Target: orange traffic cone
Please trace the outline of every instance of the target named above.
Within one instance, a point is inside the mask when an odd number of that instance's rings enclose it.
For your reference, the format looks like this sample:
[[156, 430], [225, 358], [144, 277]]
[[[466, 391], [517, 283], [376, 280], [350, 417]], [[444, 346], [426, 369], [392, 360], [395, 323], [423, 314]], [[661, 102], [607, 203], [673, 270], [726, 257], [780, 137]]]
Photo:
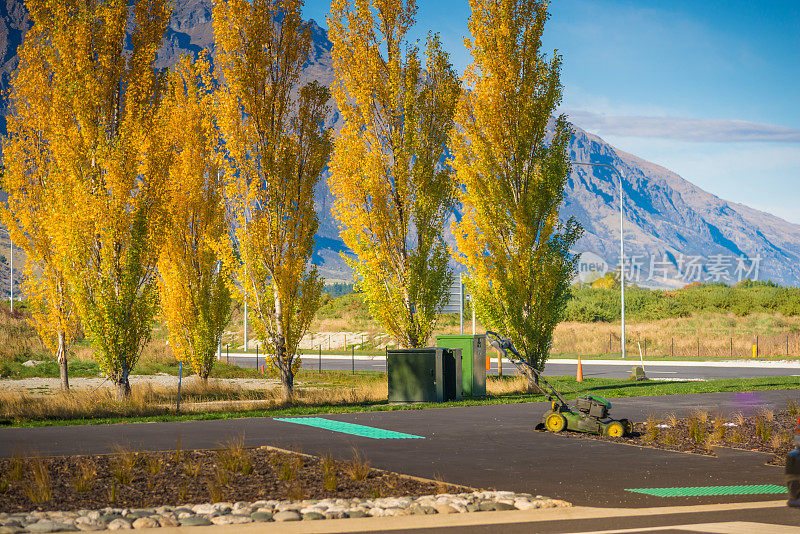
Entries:
[[578, 355], [577, 373], [576, 380], [577, 382], [581, 382], [583, 381], [583, 377], [582, 364], [580, 355]]

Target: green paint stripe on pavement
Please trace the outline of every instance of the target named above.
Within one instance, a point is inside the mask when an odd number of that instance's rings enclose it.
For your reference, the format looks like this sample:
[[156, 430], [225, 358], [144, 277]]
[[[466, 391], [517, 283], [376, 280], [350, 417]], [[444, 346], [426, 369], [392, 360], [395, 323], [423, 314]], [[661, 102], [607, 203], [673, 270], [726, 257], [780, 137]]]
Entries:
[[654, 496], [663, 497], [709, 496], [745, 495], [764, 494], [777, 494], [786, 493], [787, 489], [783, 486], [772, 484], [765, 484], [763, 485], [742, 485], [720, 486], [690, 487], [653, 488], [631, 489], [625, 491], [641, 493]]
[[336, 421], [318, 417], [291, 417], [287, 418], [274, 418], [274, 420], [316, 427], [333, 431], [364, 437], [375, 439], [425, 439], [424, 437], [351, 423]]

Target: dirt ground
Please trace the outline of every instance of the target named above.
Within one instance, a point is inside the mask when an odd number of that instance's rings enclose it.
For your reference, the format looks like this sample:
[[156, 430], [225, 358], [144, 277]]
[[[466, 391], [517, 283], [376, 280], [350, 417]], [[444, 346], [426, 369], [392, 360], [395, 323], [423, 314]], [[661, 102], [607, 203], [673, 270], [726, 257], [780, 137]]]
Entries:
[[632, 435], [618, 438], [571, 432], [567, 433], [572, 437], [580, 439], [593, 439], [638, 445], [666, 450], [706, 455], [714, 455], [713, 447], [717, 446], [768, 453], [774, 455], [769, 463], [773, 465], [783, 465], [787, 453], [794, 448], [793, 440], [795, 432], [798, 427], [798, 410], [794, 408], [780, 411], [764, 410], [752, 416], [746, 417], [741, 414], [734, 414], [728, 417], [701, 411], [696, 411], [684, 418], [668, 416], [661, 418], [652, 417], [642, 423], [634, 423]]
[[402, 495], [418, 496], [459, 489], [442, 483], [431, 483], [374, 469], [358, 457], [345, 462], [264, 448], [246, 449], [230, 443], [227, 448], [215, 451], [202, 450], [149, 453], [120, 449], [117, 454], [47, 458], [16, 458], [0, 460], [0, 510], [7, 511], [99, 509], [107, 506], [141, 508], [204, 502], [342, 498], [371, 498]]

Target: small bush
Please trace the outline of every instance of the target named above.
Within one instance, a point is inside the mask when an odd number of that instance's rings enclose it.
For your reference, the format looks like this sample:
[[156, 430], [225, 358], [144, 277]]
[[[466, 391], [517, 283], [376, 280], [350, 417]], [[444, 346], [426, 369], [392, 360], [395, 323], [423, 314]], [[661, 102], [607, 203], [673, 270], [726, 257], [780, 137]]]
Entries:
[[127, 484], [131, 482], [133, 475], [133, 470], [136, 465], [137, 459], [136, 453], [131, 449], [117, 445], [115, 448], [117, 451], [114, 458], [112, 466], [112, 472], [115, 480], [120, 484]]
[[83, 461], [80, 465], [74, 475], [73, 482], [76, 491], [81, 492], [91, 491], [94, 487], [98, 476], [96, 465], [91, 461]]
[[320, 458], [320, 465], [324, 488], [328, 491], [336, 491], [338, 487], [338, 482], [336, 470], [336, 463], [331, 454], [326, 454]]
[[41, 457], [35, 457], [30, 459], [28, 467], [29, 473], [29, 478], [24, 485], [25, 493], [33, 504], [40, 504], [50, 501], [52, 494], [52, 488], [50, 474], [46, 463]]
[[371, 469], [369, 461], [364, 458], [358, 449], [354, 448], [353, 451], [353, 459], [344, 463], [344, 467], [345, 471], [352, 480], [357, 481], [365, 480], [368, 476]]

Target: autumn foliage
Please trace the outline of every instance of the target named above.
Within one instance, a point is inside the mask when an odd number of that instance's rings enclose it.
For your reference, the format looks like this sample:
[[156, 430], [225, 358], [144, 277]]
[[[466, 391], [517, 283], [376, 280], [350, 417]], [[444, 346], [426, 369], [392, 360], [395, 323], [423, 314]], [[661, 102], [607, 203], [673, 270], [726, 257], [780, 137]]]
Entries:
[[441, 232], [453, 208], [455, 186], [443, 162], [460, 88], [458, 79], [436, 35], [429, 35], [423, 64], [418, 47], [407, 43], [405, 36], [414, 23], [416, 1], [368, 0], [361, 1], [333, 0], [329, 22], [336, 80], [331, 88], [345, 123], [335, 141], [329, 184], [335, 199], [333, 210], [340, 223], [342, 239], [357, 258], [344, 257], [354, 271], [374, 317], [402, 347], [418, 347], [427, 344], [438, 314], [446, 302], [452, 277], [448, 267], [448, 252]]
[[281, 378], [285, 400], [292, 399], [294, 375], [299, 366], [298, 346], [319, 305], [323, 281], [310, 261], [318, 222], [314, 206], [314, 189], [329, 158], [331, 141], [325, 122], [328, 112], [329, 90], [315, 81], [302, 86], [299, 79], [311, 45], [310, 30], [300, 17], [301, 1], [291, 0], [221, 0], [215, 9], [214, 26], [218, 50], [217, 61], [223, 82], [219, 91], [218, 117], [225, 149], [226, 197], [231, 209], [234, 232], [234, 250], [229, 252], [226, 263], [232, 266], [233, 291], [248, 304], [255, 331]]
[[55, 245], [63, 219], [64, 185], [53, 170], [52, 137], [56, 115], [52, 105], [53, 87], [46, 70], [47, 60], [41, 52], [47, 41], [46, 35], [37, 27], [30, 31], [20, 51], [20, 64], [11, 85], [9, 104], [11, 111], [7, 121], [7, 136], [3, 144], [4, 164], [3, 188], [9, 195], [7, 206], [2, 210], [2, 218], [15, 244], [25, 251], [26, 257], [23, 282], [33, 324], [46, 347], [53, 353], [61, 368], [62, 389], [69, 389], [67, 369], [67, 352], [78, 331], [78, 319], [71, 291], [65, 275], [64, 259]]
[[195, 63], [185, 57], [170, 76], [168, 90], [160, 112], [160, 124], [171, 147], [172, 155], [166, 189], [166, 222], [164, 230], [165, 242], [158, 262], [160, 295], [162, 315], [168, 330], [172, 350], [178, 360], [188, 362], [200, 378], [206, 380], [214, 364], [217, 348], [230, 315], [231, 296], [228, 284], [228, 267], [223, 265], [217, 252], [220, 241], [228, 240], [228, 223], [219, 158], [219, 136], [214, 113], [214, 93], [216, 82], [211, 76], [209, 58], [203, 53]]
[[566, 148], [572, 132], [564, 116], [555, 117], [552, 132], [548, 126], [563, 93], [559, 80], [562, 59], [557, 54], [548, 59], [540, 50], [548, 3], [535, 0], [498, 1], [493, 0], [470, 0], [472, 14], [469, 24], [472, 39], [465, 42], [474, 59], [464, 75], [469, 91], [464, 92], [458, 106], [457, 126], [452, 137], [453, 165], [457, 181], [462, 185], [463, 219], [452, 226], [458, 249], [457, 258], [468, 270], [467, 285], [476, 302], [476, 311], [485, 326], [508, 336], [529, 363], [542, 370], [550, 351], [553, 329], [562, 316], [577, 258], [568, 251], [582, 233], [578, 223], [572, 219], [563, 224], [559, 221], [559, 210], [564, 199], [564, 186], [571, 169]]
[[[26, 56], [35, 72], [24, 74], [39, 79], [39, 90], [47, 91], [51, 103], [41, 109], [39, 118], [43, 127], [49, 178], [59, 186], [48, 216], [39, 220], [48, 226], [63, 277], [67, 280], [84, 329], [90, 335], [102, 368], [116, 385], [122, 397], [129, 392], [128, 378], [150, 333], [151, 323], [157, 308], [156, 263], [163, 233], [163, 193], [168, 159], [165, 146], [159, 138], [155, 124], [163, 83], [153, 64], [169, 18], [167, 3], [157, 0], [134, 4], [131, 20], [126, 0], [108, 2], [64, 0], [56, 2], [32, 0], [28, 1], [35, 37], [26, 42]], [[127, 54], [123, 49], [129, 25], [132, 35], [132, 50]]]

